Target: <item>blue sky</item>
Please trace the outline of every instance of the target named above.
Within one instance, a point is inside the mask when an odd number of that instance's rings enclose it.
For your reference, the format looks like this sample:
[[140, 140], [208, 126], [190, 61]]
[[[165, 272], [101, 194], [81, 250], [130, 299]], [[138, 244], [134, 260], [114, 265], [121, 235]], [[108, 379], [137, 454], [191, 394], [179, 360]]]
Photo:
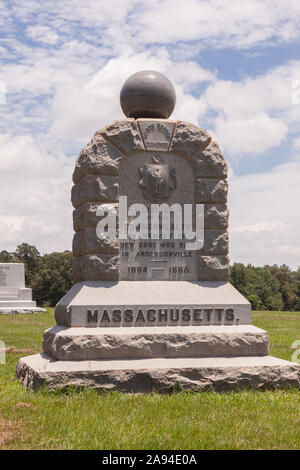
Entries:
[[70, 249], [72, 240], [72, 209], [70, 201], [71, 177], [77, 155], [97, 130], [122, 116], [119, 101], [119, 89], [130, 74], [143, 69], [155, 69], [167, 75], [173, 82], [177, 91], [177, 104], [172, 118], [193, 122], [209, 131], [221, 146], [230, 166], [230, 260], [259, 265], [284, 263], [294, 268], [300, 266], [300, 184], [300, 73], [300, 1], [238, 0], [160, 0], [109, 0], [66, 0], [41, 2], [36, 0], [0, 1], [0, 91], [6, 87], [6, 102], [0, 99], [0, 227], [0, 249], [12, 250], [23, 241], [36, 245], [42, 253]]

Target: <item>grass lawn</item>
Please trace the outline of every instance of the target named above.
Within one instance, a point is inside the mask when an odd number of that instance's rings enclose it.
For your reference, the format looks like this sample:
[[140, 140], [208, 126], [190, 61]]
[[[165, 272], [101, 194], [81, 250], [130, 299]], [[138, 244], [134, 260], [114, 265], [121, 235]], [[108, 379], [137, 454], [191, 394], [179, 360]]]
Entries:
[[[30, 315], [0, 316], [0, 339], [4, 341], [8, 350], [5, 365], [0, 364], [0, 449], [179, 449], [300, 449], [300, 390], [289, 390], [260, 392], [248, 391], [217, 394], [211, 392], [195, 393], [187, 392], [168, 395], [123, 395], [115, 392], [98, 394], [90, 390], [78, 392], [72, 391], [67, 393], [42, 391], [36, 392], [26, 392], [15, 378], [16, 363], [20, 357], [40, 351], [43, 331], [54, 324], [53, 309], [49, 309], [47, 313]], [[252, 323], [270, 332], [271, 354], [290, 361], [292, 352], [291, 345], [293, 341], [300, 338], [300, 313], [290, 312], [254, 312]]]

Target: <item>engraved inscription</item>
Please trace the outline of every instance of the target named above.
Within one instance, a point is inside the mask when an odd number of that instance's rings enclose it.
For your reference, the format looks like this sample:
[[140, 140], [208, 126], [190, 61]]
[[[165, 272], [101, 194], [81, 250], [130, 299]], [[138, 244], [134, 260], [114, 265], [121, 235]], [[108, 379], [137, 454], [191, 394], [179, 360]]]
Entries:
[[167, 308], [142, 307], [128, 308], [97, 307], [97, 309], [87, 309], [86, 319], [87, 325], [94, 326], [101, 326], [105, 327], [110, 326], [151, 326], [180, 325], [223, 325], [238, 324], [238, 319], [235, 315], [234, 308], [220, 308], [174, 307], [172, 306]]
[[8, 274], [7, 272], [9, 269], [9, 267], [1, 267], [0, 270], [0, 286], [5, 287], [8, 285], [7, 282], [7, 278]]
[[24, 265], [21, 263], [0, 263], [0, 287], [3, 288], [7, 287], [12, 288], [21, 288], [25, 287], [24, 270]]
[[147, 120], [140, 120], [138, 122], [145, 145], [146, 149], [149, 151], [153, 150], [156, 151], [168, 151], [170, 143], [174, 128], [174, 123], [170, 122], [155, 121]]
[[[186, 247], [188, 240], [185, 235], [184, 216], [185, 205], [195, 206], [193, 168], [189, 162], [176, 154], [164, 152], [141, 152], [131, 155], [120, 163], [120, 196], [126, 196], [128, 207], [137, 203], [143, 204], [147, 210], [148, 216], [148, 223], [140, 222], [140, 229], [141, 237], [135, 240], [129, 238], [120, 240], [120, 280], [197, 280], [197, 250], [191, 250]], [[155, 219], [152, 216], [152, 210], [154, 206], [160, 210]], [[170, 229], [168, 237], [164, 232], [164, 225], [167, 221]], [[127, 227], [132, 223], [133, 219], [130, 215], [127, 222]], [[182, 232], [178, 238], [178, 227]], [[156, 234], [152, 232], [153, 227], [156, 227]], [[140, 173], [141, 179], [137, 180]], [[176, 216], [180, 213], [180, 217]]]

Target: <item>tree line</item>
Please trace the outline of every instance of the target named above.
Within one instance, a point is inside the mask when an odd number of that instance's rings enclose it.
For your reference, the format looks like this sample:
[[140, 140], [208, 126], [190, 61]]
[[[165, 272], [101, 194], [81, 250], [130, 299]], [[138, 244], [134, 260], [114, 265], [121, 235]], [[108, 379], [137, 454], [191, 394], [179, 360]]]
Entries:
[[72, 251], [57, 252], [41, 255], [36, 247], [23, 242], [13, 252], [3, 251], [0, 252], [0, 262], [13, 263], [23, 262], [25, 266], [25, 281], [26, 287], [32, 288], [32, 292], [33, 298], [39, 306], [48, 307], [54, 306], [73, 285], [72, 274]]
[[[235, 262], [231, 268], [230, 282], [251, 302], [253, 310], [300, 311], [300, 268], [295, 272], [285, 265], [279, 266], [275, 265], [271, 266], [256, 267], [250, 264], [246, 266]], [[41, 306], [54, 306], [73, 285], [72, 272], [72, 251], [57, 252], [41, 255], [35, 246], [23, 242], [12, 252], [0, 251], [0, 262], [21, 262], [25, 264], [25, 278], [26, 286], [32, 288], [34, 300]]]
[[291, 270], [287, 265], [278, 266], [274, 265], [270, 266], [266, 265], [262, 267], [256, 267], [250, 264], [246, 266], [236, 262], [231, 268], [230, 282], [251, 302], [253, 310], [300, 311], [300, 268], [296, 271]]

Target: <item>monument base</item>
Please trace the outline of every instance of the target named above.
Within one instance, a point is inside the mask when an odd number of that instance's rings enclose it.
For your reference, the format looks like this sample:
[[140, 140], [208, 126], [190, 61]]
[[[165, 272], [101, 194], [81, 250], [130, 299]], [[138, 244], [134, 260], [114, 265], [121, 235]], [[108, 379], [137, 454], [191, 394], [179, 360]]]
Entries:
[[43, 339], [43, 351], [59, 361], [102, 360], [110, 359], [114, 360], [125, 359], [166, 358], [201, 357], [252, 356], [267, 356], [269, 351], [267, 332], [252, 325], [228, 326], [182, 326], [150, 327], [92, 328], [76, 327], [70, 328], [58, 325], [45, 331]]
[[251, 304], [228, 282], [206, 281], [165, 281], [161, 282], [147, 281], [87, 281], [76, 283], [58, 303], [55, 309], [56, 324], [72, 327], [141, 327], [193, 325], [197, 326], [212, 325], [234, 325], [251, 324]]
[[5, 273], [5, 277], [9, 276], [8, 282], [15, 286], [0, 286], [0, 314], [24, 314], [45, 312], [46, 310], [42, 308], [38, 308], [36, 302], [32, 300], [32, 289], [24, 286], [25, 283], [24, 264], [16, 263], [1, 263], [0, 267]]
[[0, 308], [0, 315], [20, 314], [26, 314], [41, 313], [46, 312], [46, 309], [35, 307], [37, 308], [9, 308], [3, 309], [5, 308]]
[[116, 390], [128, 393], [147, 393], [152, 392], [165, 393], [177, 390], [200, 391], [208, 390], [223, 391], [237, 390], [248, 388], [261, 390], [289, 387], [300, 387], [300, 367], [296, 364], [269, 356], [189, 358], [154, 358], [150, 359], [79, 361], [58, 361], [44, 353], [22, 358], [19, 362], [17, 368], [17, 376], [26, 388], [33, 389], [46, 386], [52, 389], [63, 388], [67, 386], [88, 387], [101, 391], [107, 390], [112, 391]]
[[118, 390], [124, 392], [167, 392], [175, 390], [192, 390], [196, 391], [213, 389], [217, 391], [251, 388], [257, 389], [296, 386], [300, 387], [300, 365], [268, 356], [269, 351], [268, 334], [263, 330], [251, 325], [251, 305], [229, 282], [176, 282], [126, 281], [114, 282], [97, 282], [83, 282], [75, 284], [57, 305], [55, 314], [58, 325], [45, 331], [43, 339], [43, 353], [20, 359], [17, 368], [17, 376], [25, 387], [32, 389], [44, 386], [51, 388], [62, 388], [68, 385], [94, 388], [98, 390]]
[[5, 315], [10, 314], [22, 314], [37, 313], [41, 313], [46, 311], [46, 309], [40, 308], [37, 307], [35, 301], [17, 300], [7, 300], [5, 301], [0, 301], [0, 315], [3, 314]]

